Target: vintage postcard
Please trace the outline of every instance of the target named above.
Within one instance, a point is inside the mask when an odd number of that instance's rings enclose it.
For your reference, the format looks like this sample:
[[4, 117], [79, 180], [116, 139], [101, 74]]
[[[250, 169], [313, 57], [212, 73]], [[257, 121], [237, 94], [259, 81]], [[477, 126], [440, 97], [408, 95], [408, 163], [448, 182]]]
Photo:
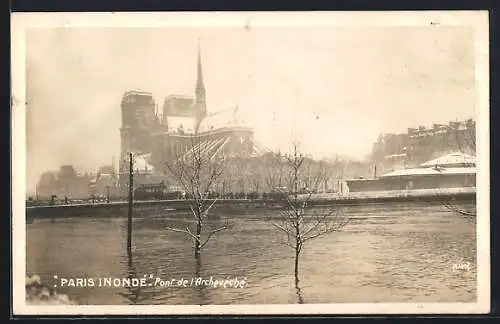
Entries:
[[12, 17], [13, 314], [99, 314], [309, 314], [488, 313], [490, 305], [489, 150], [489, 24], [487, 11], [398, 12], [14, 13]]

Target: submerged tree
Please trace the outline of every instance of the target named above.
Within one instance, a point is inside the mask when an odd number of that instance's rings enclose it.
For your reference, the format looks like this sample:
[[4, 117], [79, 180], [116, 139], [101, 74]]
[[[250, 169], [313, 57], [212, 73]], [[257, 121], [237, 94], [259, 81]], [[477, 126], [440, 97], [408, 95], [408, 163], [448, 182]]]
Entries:
[[224, 171], [224, 165], [225, 159], [223, 155], [218, 152], [208, 152], [200, 136], [196, 134], [190, 136], [191, 142], [185, 150], [179, 147], [173, 148], [173, 156], [172, 161], [165, 163], [167, 169], [171, 175], [184, 191], [186, 196], [186, 201], [189, 205], [193, 219], [191, 223], [185, 229], [166, 227], [169, 231], [181, 232], [189, 236], [193, 240], [195, 258], [199, 257], [201, 250], [209, 241], [213, 235], [230, 227], [227, 223], [217, 228], [209, 228], [207, 222], [209, 213], [216, 202], [217, 198], [210, 198], [210, 192], [214, 190], [217, 182], [221, 177]]
[[304, 172], [304, 163], [305, 157], [299, 152], [297, 143], [294, 143], [292, 153], [284, 156], [279, 155], [277, 163], [283, 163], [288, 172], [288, 177], [287, 182], [292, 192], [284, 192], [284, 196], [285, 204], [280, 213], [278, 220], [273, 221], [273, 226], [285, 236], [284, 244], [293, 249], [295, 258], [294, 269], [295, 282], [296, 288], [298, 288], [299, 278], [299, 263], [300, 257], [304, 244], [313, 239], [335, 232], [339, 231], [348, 224], [349, 219], [342, 216], [340, 210], [335, 208], [321, 209], [312, 205], [312, 192], [305, 187], [304, 176], [306, 176], [308, 185], [315, 185], [324, 180], [321, 178], [322, 172], [313, 178]]

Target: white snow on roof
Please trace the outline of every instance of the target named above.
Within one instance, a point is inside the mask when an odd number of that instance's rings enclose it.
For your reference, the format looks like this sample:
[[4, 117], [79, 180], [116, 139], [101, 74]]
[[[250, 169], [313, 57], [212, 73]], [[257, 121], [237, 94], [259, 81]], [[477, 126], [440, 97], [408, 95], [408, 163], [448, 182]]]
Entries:
[[420, 175], [436, 175], [443, 174], [441, 175], [460, 174], [475, 174], [477, 170], [473, 167], [457, 167], [453, 168], [419, 168], [403, 169], [394, 171], [380, 176], [381, 178], [388, 177], [394, 177]]
[[199, 131], [202, 132], [209, 131], [225, 127], [232, 126], [241, 126], [243, 121], [239, 121], [237, 116], [238, 110], [238, 106], [225, 110], [209, 114], [202, 120], [199, 127]]
[[185, 133], [194, 133], [195, 126], [196, 122], [195, 118], [191, 117], [186, 117], [168, 116], [167, 119], [168, 128], [173, 132], [178, 132], [182, 129]]
[[146, 170], [153, 171], [154, 168], [153, 167], [147, 160], [149, 159], [150, 155], [148, 154], [146, 155], [136, 155], [134, 159], [134, 168], [140, 170]]
[[457, 153], [452, 153], [438, 158], [433, 160], [428, 161], [421, 164], [419, 165], [422, 167], [427, 167], [439, 165], [440, 166], [452, 165], [463, 164], [475, 164], [475, 157], [470, 155], [459, 152], [455, 152]]
[[403, 154], [396, 154], [388, 155], [383, 158], [387, 159], [394, 158], [406, 157], [408, 155], [405, 153], [401, 153]]

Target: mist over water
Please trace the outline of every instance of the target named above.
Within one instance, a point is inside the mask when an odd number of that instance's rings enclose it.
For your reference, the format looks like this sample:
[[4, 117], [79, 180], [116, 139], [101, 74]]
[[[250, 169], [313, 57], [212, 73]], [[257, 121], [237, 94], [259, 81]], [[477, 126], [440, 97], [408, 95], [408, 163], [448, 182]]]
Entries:
[[[300, 295], [296, 290], [293, 277], [294, 251], [282, 243], [284, 238], [271, 224], [267, 218], [277, 211], [249, 210], [232, 213], [216, 210], [217, 217], [210, 221], [212, 227], [229, 218], [233, 225], [231, 229], [217, 233], [205, 247], [198, 264], [193, 255], [192, 243], [184, 234], [165, 230], [167, 226], [185, 228], [190, 217], [166, 211], [163, 215], [137, 215], [134, 221], [133, 254], [128, 256], [126, 249], [126, 217], [114, 218], [78, 218], [54, 220], [40, 220], [27, 225], [27, 273], [40, 275], [43, 282], [54, 283], [54, 274], [59, 278], [140, 277], [151, 275], [166, 280], [190, 279], [200, 277], [217, 279], [235, 278], [247, 280], [244, 288], [183, 287], [162, 287], [156, 286], [135, 288], [95, 287], [58, 287], [58, 292], [64, 293], [80, 304], [112, 305], [117, 304], [280, 304], [299, 303], [299, 298], [305, 303], [404, 302], [474, 302], [476, 298], [476, 218], [467, 218], [438, 205], [412, 203], [359, 207], [345, 207], [342, 212], [353, 219], [342, 232], [333, 233], [307, 242], [302, 251], [300, 262]], [[469, 264], [468, 269], [457, 269], [456, 264]]]

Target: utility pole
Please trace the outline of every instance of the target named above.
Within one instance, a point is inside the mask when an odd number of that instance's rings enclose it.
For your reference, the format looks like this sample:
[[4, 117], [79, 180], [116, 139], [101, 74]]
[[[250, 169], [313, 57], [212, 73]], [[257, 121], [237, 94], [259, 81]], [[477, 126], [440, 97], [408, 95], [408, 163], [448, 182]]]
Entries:
[[128, 211], [128, 224], [127, 231], [128, 229], [127, 236], [127, 249], [128, 253], [131, 253], [132, 249], [132, 225], [133, 203], [133, 168], [134, 170], [133, 161], [133, 154], [131, 151], [129, 154], [129, 178]]

